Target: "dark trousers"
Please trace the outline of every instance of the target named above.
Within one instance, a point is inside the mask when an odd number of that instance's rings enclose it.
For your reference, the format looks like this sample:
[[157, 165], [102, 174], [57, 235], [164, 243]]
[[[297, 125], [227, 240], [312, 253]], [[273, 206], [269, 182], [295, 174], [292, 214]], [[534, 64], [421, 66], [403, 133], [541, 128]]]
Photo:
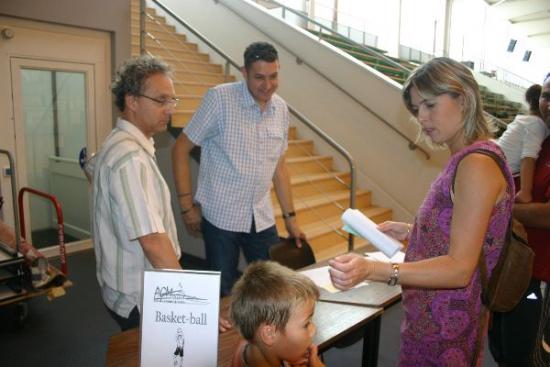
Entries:
[[139, 310], [136, 305], [132, 310], [127, 319], [117, 314], [113, 311], [107, 307], [106, 307], [108, 311], [111, 316], [117, 323], [120, 327], [122, 332], [123, 331], [134, 328], [139, 327], [140, 323], [140, 314]]
[[508, 312], [502, 313], [492, 312], [492, 322], [489, 329], [489, 347], [494, 359], [499, 365], [509, 367], [523, 367], [530, 366], [531, 359], [538, 328], [543, 299], [540, 287], [540, 281], [532, 279], [530, 284], [522, 299], [515, 308]]
[[228, 231], [218, 228], [203, 218], [201, 224], [201, 228], [204, 240], [207, 260], [210, 270], [221, 271], [221, 297], [230, 294], [232, 287], [239, 277], [238, 264], [241, 247], [246, 260], [249, 263], [256, 260], [265, 260], [269, 259], [269, 247], [279, 242], [279, 239], [275, 225], [260, 232], [256, 232], [255, 224], [253, 221], [251, 231], [248, 233]]

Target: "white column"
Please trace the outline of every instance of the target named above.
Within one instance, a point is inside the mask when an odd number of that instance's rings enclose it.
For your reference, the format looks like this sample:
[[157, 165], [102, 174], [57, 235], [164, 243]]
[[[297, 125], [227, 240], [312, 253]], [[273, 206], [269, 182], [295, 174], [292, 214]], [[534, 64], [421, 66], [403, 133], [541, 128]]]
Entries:
[[452, 19], [452, 12], [453, 0], [446, 0], [445, 12], [444, 29], [443, 53], [443, 56], [447, 57], [449, 56], [450, 42], [450, 35]]

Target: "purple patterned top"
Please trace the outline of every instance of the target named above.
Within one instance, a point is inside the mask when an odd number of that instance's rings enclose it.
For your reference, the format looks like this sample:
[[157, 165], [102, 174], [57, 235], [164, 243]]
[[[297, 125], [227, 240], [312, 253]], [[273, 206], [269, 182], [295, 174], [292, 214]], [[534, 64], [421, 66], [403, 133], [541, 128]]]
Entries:
[[[401, 328], [401, 349], [399, 366], [469, 366], [473, 358], [480, 326], [481, 306], [481, 286], [478, 268], [474, 273], [468, 287], [457, 289], [434, 289], [403, 287], [403, 304], [405, 315]], [[462, 158], [473, 151], [480, 149], [492, 151], [504, 160], [504, 155], [497, 145], [489, 141], [481, 141], [473, 144], [454, 154], [445, 168], [432, 184], [428, 194], [418, 211], [405, 257], [406, 262], [422, 260], [447, 254], [450, 246], [450, 231], [453, 208], [450, 193], [453, 178], [458, 165]], [[506, 166], [508, 186], [507, 194], [494, 208], [483, 245], [487, 263], [488, 274], [491, 274], [499, 255], [504, 241], [513, 203], [513, 181]], [[478, 355], [478, 363], [482, 356], [481, 350]]]

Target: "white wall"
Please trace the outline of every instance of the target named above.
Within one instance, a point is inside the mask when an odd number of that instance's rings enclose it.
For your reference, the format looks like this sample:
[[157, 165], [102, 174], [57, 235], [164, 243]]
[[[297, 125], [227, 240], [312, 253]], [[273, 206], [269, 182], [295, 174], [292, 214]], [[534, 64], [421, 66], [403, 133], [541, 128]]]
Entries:
[[[347, 91], [364, 104], [372, 111], [413, 139], [416, 137], [416, 128], [410, 121], [410, 116], [401, 102], [400, 86], [381, 74], [325, 43], [320, 43], [300, 29], [294, 28], [274, 17], [256, 4], [247, 0], [221, 0], [216, 2], [209, 0], [165, 0], [164, 4], [192, 25], [237, 62], [242, 63], [242, 53], [247, 45], [254, 41], [265, 40], [274, 44], [280, 52], [281, 76], [279, 94], [346, 148], [355, 158], [360, 186], [373, 190], [375, 204], [393, 208], [395, 218], [410, 221], [433, 180], [448, 157], [445, 152], [433, 153], [429, 161], [419, 152], [409, 150], [408, 143], [387, 127], [380, 119], [344, 94], [339, 88]], [[329, 82], [327, 78], [337, 82], [339, 89]], [[297, 63], [296, 54], [305, 62]], [[206, 47], [201, 50], [213, 54]], [[314, 68], [326, 76], [319, 75]]]

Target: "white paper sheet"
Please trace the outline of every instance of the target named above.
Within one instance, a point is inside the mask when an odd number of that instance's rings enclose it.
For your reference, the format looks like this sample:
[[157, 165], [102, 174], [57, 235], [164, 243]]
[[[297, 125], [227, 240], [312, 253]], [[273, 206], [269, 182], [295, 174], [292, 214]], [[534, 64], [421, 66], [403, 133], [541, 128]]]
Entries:
[[141, 346], [140, 367], [155, 367], [160, 366], [181, 367], [185, 366], [206, 367], [217, 365], [219, 305], [220, 273], [216, 272], [181, 270], [146, 270], [143, 277], [143, 297], [142, 301]]
[[355, 234], [370, 241], [375, 247], [384, 253], [389, 258], [393, 257], [403, 246], [400, 242], [388, 236], [379, 230], [377, 228], [376, 224], [357, 209], [347, 209], [342, 216], [342, 220], [345, 225], [343, 229], [353, 234]]
[[393, 257], [389, 258], [381, 252], [379, 251], [377, 252], [367, 252], [363, 254], [369, 259], [374, 260], [385, 262], [399, 263], [403, 263], [404, 261], [405, 253], [401, 251], [397, 252]]
[[[308, 270], [301, 271], [302, 274], [310, 278], [318, 287], [322, 288], [331, 293], [337, 293], [342, 291], [336, 288], [335, 288], [331, 281], [329, 271], [329, 266], [325, 266], [321, 267]], [[354, 287], [355, 288], [369, 284], [365, 282], [361, 282]]]

